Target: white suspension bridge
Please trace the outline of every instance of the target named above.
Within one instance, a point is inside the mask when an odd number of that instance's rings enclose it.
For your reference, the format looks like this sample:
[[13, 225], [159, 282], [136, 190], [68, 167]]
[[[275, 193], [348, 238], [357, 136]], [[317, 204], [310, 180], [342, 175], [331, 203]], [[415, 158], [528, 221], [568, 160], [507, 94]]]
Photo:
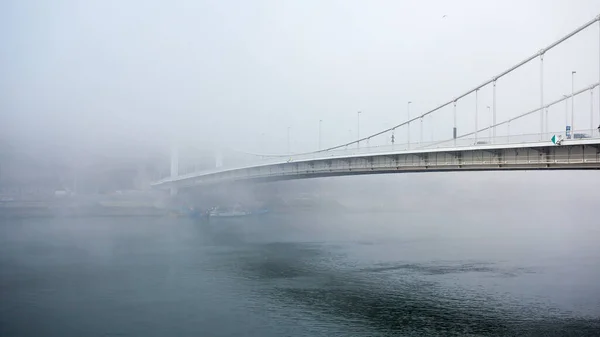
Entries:
[[[158, 188], [170, 188], [173, 194], [179, 189], [200, 185], [244, 181], [268, 181], [331, 176], [402, 172], [421, 172], [499, 170], [582, 169], [600, 169], [600, 125], [594, 125], [594, 91], [600, 87], [600, 14], [593, 19], [527, 58], [479, 85], [430, 110], [394, 126], [356, 140], [323, 149], [300, 153], [265, 154], [237, 151], [253, 159], [241, 164], [222, 165], [223, 157], [218, 154], [216, 167], [209, 170], [198, 170], [190, 167], [180, 170], [177, 151], [172, 152], [171, 175], [155, 182], [151, 185]], [[596, 23], [599, 29], [598, 38], [598, 82], [575, 89], [573, 79], [571, 93], [546, 102], [544, 95], [544, 56], [554, 48], [587, 29]], [[540, 60], [540, 105], [498, 123], [496, 89], [500, 79], [535, 60]], [[452, 138], [423, 142], [423, 119], [428, 116], [432, 117], [442, 109], [450, 106], [453, 110]], [[475, 97], [474, 130], [458, 135], [457, 122], [457, 103], [471, 94]], [[487, 107], [492, 115], [490, 126], [479, 127], [479, 91], [488, 86], [492, 86], [492, 105]], [[510, 134], [511, 123], [539, 113], [539, 126], [528, 133]], [[575, 97], [590, 95], [589, 122], [574, 120], [575, 112], [574, 105]], [[549, 115], [549, 109], [565, 102], [564, 130], [549, 130], [549, 121], [561, 117]], [[411, 143], [410, 125], [418, 122], [420, 127], [419, 141]], [[370, 141], [377, 137], [389, 137], [391, 144], [380, 146], [370, 146]], [[406, 141], [400, 144], [396, 142], [396, 133], [406, 128]], [[506, 125], [507, 131], [505, 135], [497, 136], [497, 128]], [[598, 118], [600, 122], [600, 89], [596, 98], [599, 109]], [[576, 72], [571, 72], [572, 80]], [[569, 102], [572, 110], [569, 115]]]

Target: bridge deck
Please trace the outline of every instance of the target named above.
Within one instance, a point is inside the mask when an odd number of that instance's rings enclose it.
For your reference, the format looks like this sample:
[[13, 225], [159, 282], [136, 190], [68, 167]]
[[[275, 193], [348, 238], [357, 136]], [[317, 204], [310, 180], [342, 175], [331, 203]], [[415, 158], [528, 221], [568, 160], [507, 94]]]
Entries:
[[154, 187], [165, 188], [173, 187], [182, 188], [200, 185], [239, 181], [268, 181], [312, 178], [316, 177], [407, 172], [429, 172], [505, 170], [578, 169], [600, 169], [600, 138], [592, 139], [566, 140], [560, 145], [544, 142], [522, 144], [466, 146], [454, 148], [439, 148], [408, 151], [334, 154], [294, 158], [276, 158], [269, 161], [241, 167], [215, 169], [164, 179], [153, 184]]

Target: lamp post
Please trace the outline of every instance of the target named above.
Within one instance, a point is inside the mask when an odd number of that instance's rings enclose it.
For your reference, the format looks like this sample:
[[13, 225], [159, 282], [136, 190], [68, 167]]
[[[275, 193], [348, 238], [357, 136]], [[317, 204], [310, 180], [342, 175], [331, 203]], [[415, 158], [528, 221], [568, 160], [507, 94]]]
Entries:
[[569, 127], [568, 124], [568, 102], [569, 96], [565, 95], [563, 95], [563, 97], [565, 100], [565, 139], [568, 139], [568, 131], [567, 131]]
[[287, 128], [287, 152], [289, 155], [290, 151], [290, 131], [291, 127], [289, 125]]
[[361, 111], [358, 111], [357, 114], [357, 148], [361, 147], [360, 146], [360, 117]]
[[572, 84], [571, 103], [571, 132], [573, 138], [574, 136], [575, 129], [574, 126], [574, 79], [576, 72], [577, 71], [572, 71]]
[[[492, 133], [492, 118], [490, 119], [489, 136], [489, 140], [491, 143]], [[491, 114], [491, 107], [489, 106], [487, 106], [488, 112], [489, 113]]]
[[408, 122], [407, 127], [407, 148], [410, 149], [410, 104], [413, 102], [409, 101], [408, 100], [407, 107], [407, 118]]
[[318, 150], [321, 150], [321, 143], [322, 145], [321, 140], [322, 138], [321, 137], [322, 133], [321, 135], [322, 125], [322, 120], [319, 120], [319, 131], [318, 138], [319, 136], [318, 141]]

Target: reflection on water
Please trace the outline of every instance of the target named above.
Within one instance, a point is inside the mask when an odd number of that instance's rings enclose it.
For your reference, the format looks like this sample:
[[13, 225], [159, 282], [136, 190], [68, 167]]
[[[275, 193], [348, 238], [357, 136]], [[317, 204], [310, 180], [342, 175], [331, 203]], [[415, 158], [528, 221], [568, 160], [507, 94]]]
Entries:
[[543, 222], [543, 229], [525, 219], [517, 224], [505, 223], [500, 227], [465, 218], [451, 226], [430, 214], [315, 214], [307, 212], [287, 215], [272, 214], [261, 218], [216, 221], [206, 224], [180, 219], [32, 219], [0, 223], [0, 335], [5, 336], [239, 336], [349, 336], [446, 336], [450, 335], [563, 336], [594, 336], [600, 331], [600, 249], [589, 236], [592, 225], [564, 227], [549, 220]]
[[[313, 244], [284, 243], [258, 245], [251, 248], [252, 254], [244, 254], [237, 271], [248, 278], [258, 278], [267, 282], [262, 294], [275, 303], [284, 303], [303, 306], [316, 319], [336, 320], [342, 318], [348, 323], [371, 328], [365, 335], [487, 335], [556, 335], [591, 336], [600, 333], [600, 319], [575, 317], [556, 308], [545, 306], [541, 303], [530, 304], [503, 302], [491, 296], [465, 289], [447, 287], [441, 282], [432, 281], [419, 276], [461, 273], [488, 273], [495, 277], [516, 277], [518, 273], [531, 271], [517, 269], [509, 270], [495, 268], [493, 263], [403, 264], [343, 271], [314, 265], [314, 261], [333, 261], [330, 250]], [[394, 272], [393, 275], [380, 275], [387, 272]], [[286, 278], [286, 282], [272, 281]]]

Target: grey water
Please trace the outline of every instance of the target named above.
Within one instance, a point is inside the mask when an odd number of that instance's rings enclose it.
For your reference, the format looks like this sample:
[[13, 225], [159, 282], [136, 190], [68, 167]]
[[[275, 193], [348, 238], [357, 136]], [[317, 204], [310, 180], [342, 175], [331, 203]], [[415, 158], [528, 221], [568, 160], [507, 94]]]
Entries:
[[[181, 218], [41, 218], [0, 220], [0, 336], [454, 336], [600, 336], [600, 224], [597, 213], [597, 192], [557, 194], [553, 186], [541, 187], [534, 194], [529, 184], [514, 185], [509, 197], [492, 198], [493, 193], [472, 188], [443, 195], [433, 193], [411, 204], [410, 209], [380, 211], [356, 210], [303, 210], [246, 218], [205, 222]], [[578, 182], [573, 188], [584, 191], [586, 182]]]

